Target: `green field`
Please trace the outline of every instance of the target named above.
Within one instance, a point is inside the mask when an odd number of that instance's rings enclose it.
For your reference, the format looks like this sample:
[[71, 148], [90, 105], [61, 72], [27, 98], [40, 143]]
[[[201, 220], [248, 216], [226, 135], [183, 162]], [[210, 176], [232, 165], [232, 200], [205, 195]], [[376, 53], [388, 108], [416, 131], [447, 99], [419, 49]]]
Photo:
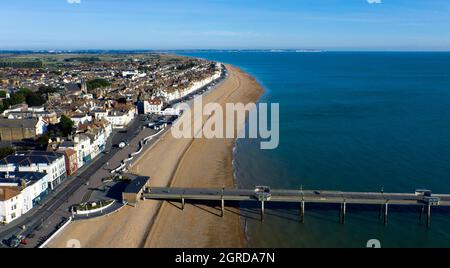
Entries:
[[104, 54], [100, 53], [96, 54], [75, 54], [70, 53], [64, 54], [42, 54], [4, 54], [0, 55], [0, 67], [15, 67], [20, 68], [24, 65], [29, 65], [34, 68], [46, 67], [50, 68], [55, 67], [62, 67], [68, 64], [72, 65], [85, 64], [92, 64], [104, 62], [123, 62], [137, 60], [166, 62], [171, 61], [178, 61], [183, 59], [183, 57], [175, 55], [147, 53], [137, 54]]

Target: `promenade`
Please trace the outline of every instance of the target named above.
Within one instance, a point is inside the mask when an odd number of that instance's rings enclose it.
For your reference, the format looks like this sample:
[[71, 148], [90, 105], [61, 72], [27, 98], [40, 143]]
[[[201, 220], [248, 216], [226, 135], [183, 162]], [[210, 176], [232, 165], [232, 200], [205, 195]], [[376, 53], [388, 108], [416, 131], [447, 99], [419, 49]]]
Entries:
[[[22, 217], [8, 225], [0, 227], [0, 242], [3, 242], [12, 236], [19, 233], [25, 236], [28, 244], [23, 247], [36, 247], [54, 232], [59, 226], [63, 222], [71, 215], [69, 208], [74, 204], [91, 201], [97, 201], [103, 199], [115, 199], [121, 203], [120, 197], [121, 195], [120, 189], [114, 190], [115, 181], [104, 185], [102, 179], [111, 175], [110, 170], [119, 165], [122, 160], [126, 158], [139, 147], [139, 141], [146, 137], [157, 132], [148, 128], [142, 129], [145, 123], [139, 115], [125, 130], [115, 131], [108, 141], [105, 152], [101, 154], [86, 165], [81, 168], [72, 176], [68, 178], [37, 207]], [[125, 148], [121, 149], [112, 146], [124, 140], [128, 140], [130, 145]], [[151, 146], [152, 142], [149, 142], [146, 146]]]

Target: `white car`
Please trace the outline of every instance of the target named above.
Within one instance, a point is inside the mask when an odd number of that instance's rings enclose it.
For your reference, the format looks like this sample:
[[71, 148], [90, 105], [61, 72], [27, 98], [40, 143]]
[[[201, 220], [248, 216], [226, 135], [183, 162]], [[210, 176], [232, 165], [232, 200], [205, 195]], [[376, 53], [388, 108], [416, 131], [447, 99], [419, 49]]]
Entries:
[[124, 141], [120, 142], [122, 143], [119, 143], [118, 147], [121, 149], [126, 148], [124, 147], [128, 146], [128, 143]]

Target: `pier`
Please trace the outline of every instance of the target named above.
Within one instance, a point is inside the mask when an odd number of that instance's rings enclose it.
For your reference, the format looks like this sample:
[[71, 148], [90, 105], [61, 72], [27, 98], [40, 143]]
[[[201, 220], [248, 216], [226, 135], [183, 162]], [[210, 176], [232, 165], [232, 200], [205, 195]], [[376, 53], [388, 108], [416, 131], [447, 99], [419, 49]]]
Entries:
[[264, 216], [265, 202], [295, 203], [299, 203], [300, 221], [303, 223], [305, 219], [306, 204], [335, 204], [340, 205], [339, 214], [339, 221], [344, 224], [347, 211], [347, 205], [380, 205], [380, 211], [379, 217], [382, 218], [385, 225], [388, 223], [388, 210], [391, 205], [410, 206], [417, 206], [419, 209], [419, 221], [421, 221], [424, 213], [426, 217], [426, 226], [430, 228], [431, 218], [431, 207], [444, 206], [450, 207], [450, 194], [431, 194], [431, 191], [425, 190], [418, 190], [414, 193], [394, 193], [374, 192], [353, 192], [331, 191], [297, 190], [273, 190], [267, 187], [260, 186], [253, 189], [243, 189], [181, 188], [150, 187], [146, 189], [142, 195], [142, 199], [177, 201], [182, 202], [182, 209], [187, 200], [192, 201], [216, 201], [220, 204], [223, 218], [224, 212], [225, 202], [229, 201], [248, 202], [259, 202], [261, 209], [261, 221], [264, 221]]

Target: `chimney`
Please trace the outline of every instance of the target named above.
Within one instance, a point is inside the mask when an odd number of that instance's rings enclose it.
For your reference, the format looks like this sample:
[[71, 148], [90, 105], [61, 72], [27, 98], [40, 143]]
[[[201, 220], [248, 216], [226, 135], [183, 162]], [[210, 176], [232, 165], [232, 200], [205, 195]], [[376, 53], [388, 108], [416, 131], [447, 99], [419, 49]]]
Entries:
[[24, 189], [26, 188], [27, 184], [25, 179], [21, 179], [20, 184], [21, 182], [21, 188]]

